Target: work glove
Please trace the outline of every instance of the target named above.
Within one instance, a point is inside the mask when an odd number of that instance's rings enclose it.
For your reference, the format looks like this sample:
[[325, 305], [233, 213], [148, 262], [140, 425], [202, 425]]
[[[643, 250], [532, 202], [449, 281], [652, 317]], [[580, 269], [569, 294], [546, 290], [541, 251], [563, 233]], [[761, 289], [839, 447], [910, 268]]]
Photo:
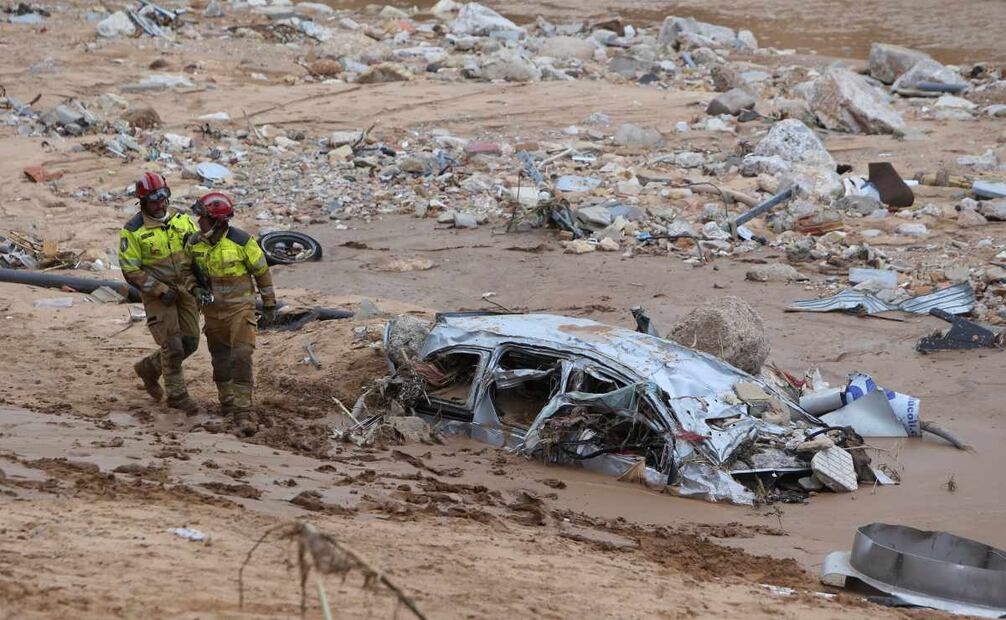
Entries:
[[263, 319], [266, 324], [271, 324], [275, 322], [276, 316], [276, 306], [263, 306], [262, 311], [262, 315]]
[[192, 290], [192, 295], [196, 300], [199, 306], [206, 306], [212, 304], [214, 301], [214, 297], [211, 292], [199, 287], [197, 287]]
[[164, 304], [169, 306], [174, 304], [177, 298], [177, 290], [169, 288], [164, 292], [160, 295], [160, 299]]

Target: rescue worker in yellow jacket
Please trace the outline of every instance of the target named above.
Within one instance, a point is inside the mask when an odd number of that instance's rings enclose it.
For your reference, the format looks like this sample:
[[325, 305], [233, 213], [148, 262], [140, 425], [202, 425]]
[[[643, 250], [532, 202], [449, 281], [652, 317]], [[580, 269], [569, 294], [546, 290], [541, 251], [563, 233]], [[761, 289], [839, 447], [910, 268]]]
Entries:
[[[199, 313], [196, 301], [190, 293], [192, 282], [191, 260], [184, 248], [184, 238], [198, 231], [190, 216], [169, 208], [170, 189], [162, 175], [148, 171], [136, 182], [135, 189], [141, 210], [120, 230], [119, 261], [125, 279], [139, 289], [146, 313], [147, 326], [160, 349], [134, 364], [134, 370], [141, 379], [147, 392], [158, 402], [166, 393], [166, 405], [195, 416], [199, 411], [198, 403], [189, 396], [182, 369], [182, 361], [196, 351], [199, 341]], [[162, 375], [164, 380], [163, 391], [159, 382]]]
[[186, 251], [192, 259], [199, 278], [205, 280], [192, 290], [192, 294], [201, 301], [205, 322], [204, 331], [211, 356], [215, 382], [222, 414], [233, 418], [235, 428], [240, 435], [248, 436], [257, 431], [255, 415], [252, 411], [253, 378], [253, 354], [257, 333], [256, 310], [256, 287], [261, 297], [265, 322], [271, 322], [275, 319], [276, 299], [271, 276], [264, 253], [251, 235], [228, 224], [235, 211], [230, 197], [218, 192], [211, 192], [198, 200], [191, 210], [197, 215], [200, 232], [190, 237], [186, 245]]

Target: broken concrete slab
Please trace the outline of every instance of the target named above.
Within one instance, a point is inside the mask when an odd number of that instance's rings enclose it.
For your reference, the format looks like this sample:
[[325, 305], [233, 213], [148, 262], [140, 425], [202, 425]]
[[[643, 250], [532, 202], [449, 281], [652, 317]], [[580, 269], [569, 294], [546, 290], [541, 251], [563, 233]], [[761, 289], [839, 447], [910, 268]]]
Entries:
[[903, 129], [905, 125], [903, 118], [888, 102], [883, 92], [869, 84], [863, 77], [845, 69], [831, 68], [814, 82], [807, 102], [820, 124], [828, 129], [853, 133], [878, 134], [889, 134]]
[[914, 66], [919, 61], [932, 58], [927, 54], [920, 51], [896, 45], [877, 43], [873, 43], [870, 50], [869, 61], [869, 72], [872, 77], [886, 84], [892, 84], [895, 80]]
[[734, 88], [714, 98], [708, 105], [705, 112], [710, 115], [717, 115], [726, 114], [734, 116], [739, 115], [742, 111], [753, 109], [756, 103], [756, 99], [747, 91], [739, 88]]

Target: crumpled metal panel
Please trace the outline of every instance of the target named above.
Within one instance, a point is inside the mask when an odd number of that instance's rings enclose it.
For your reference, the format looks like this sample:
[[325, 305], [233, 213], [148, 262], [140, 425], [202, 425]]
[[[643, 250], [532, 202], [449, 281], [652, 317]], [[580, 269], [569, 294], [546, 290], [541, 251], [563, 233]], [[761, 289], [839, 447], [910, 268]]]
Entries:
[[925, 531], [905, 526], [874, 523], [858, 528], [851, 552], [833, 552], [826, 557], [821, 574], [822, 582], [844, 588], [846, 577], [854, 577], [879, 590], [893, 595], [907, 603], [967, 615], [998, 618], [1006, 615], [1006, 552], [973, 540], [943, 532]]
[[924, 295], [914, 297], [897, 304], [890, 304], [868, 293], [851, 289], [843, 291], [833, 296], [819, 299], [795, 301], [787, 309], [791, 311], [822, 312], [863, 309], [868, 315], [900, 310], [920, 314], [927, 314], [933, 309], [939, 309], [954, 315], [968, 313], [974, 309], [976, 302], [974, 290], [967, 281]]
[[[714, 470], [730, 461], [735, 452], [755, 440], [762, 425], [737, 400], [733, 387], [738, 382], [754, 382], [811, 424], [821, 424], [776, 388], [712, 356], [657, 337], [584, 319], [543, 314], [511, 315], [461, 313], [439, 315], [420, 352], [420, 359], [428, 359], [439, 352], [462, 346], [494, 351], [503, 344], [538, 349], [544, 353], [569, 360], [561, 362], [563, 384], [574, 366], [582, 366], [579, 358], [590, 360], [603, 370], [629, 385], [629, 391], [642, 385], [649, 394], [655, 413], [665, 425], [664, 434], [683, 434], [685, 439], [672, 441], [675, 461], [679, 463], [704, 463]], [[679, 483], [693, 489], [687, 494], [750, 503], [729, 474], [713, 475], [706, 469], [693, 465], [679, 471]], [[543, 422], [571, 398], [599, 396], [591, 394], [559, 393], [543, 410], [529, 429], [523, 445], [528, 451], [537, 445], [537, 431]], [[484, 382], [474, 403], [474, 426], [502, 427], [488, 396], [488, 382]], [[619, 469], [608, 455], [592, 459], [603, 469]], [[604, 396], [616, 395], [621, 399], [623, 390], [617, 390]], [[490, 369], [498, 361], [498, 353], [489, 364]], [[721, 423], [727, 418], [737, 418], [728, 423]], [[719, 486], [713, 490], [706, 488], [711, 484]]]

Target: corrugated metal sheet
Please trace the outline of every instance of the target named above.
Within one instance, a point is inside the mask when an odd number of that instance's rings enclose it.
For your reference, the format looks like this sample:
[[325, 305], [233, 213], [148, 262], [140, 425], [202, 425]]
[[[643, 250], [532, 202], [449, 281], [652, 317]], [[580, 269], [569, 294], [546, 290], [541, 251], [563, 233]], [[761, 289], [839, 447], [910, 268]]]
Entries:
[[927, 314], [933, 309], [940, 309], [952, 314], [965, 314], [973, 310], [976, 302], [974, 290], [969, 283], [965, 282], [924, 295], [908, 299], [898, 304], [890, 304], [868, 293], [851, 289], [843, 291], [833, 296], [814, 300], [804, 300], [793, 302], [786, 310], [795, 311], [813, 312], [846, 311], [861, 310], [867, 314], [875, 314], [898, 310], [919, 314]]

